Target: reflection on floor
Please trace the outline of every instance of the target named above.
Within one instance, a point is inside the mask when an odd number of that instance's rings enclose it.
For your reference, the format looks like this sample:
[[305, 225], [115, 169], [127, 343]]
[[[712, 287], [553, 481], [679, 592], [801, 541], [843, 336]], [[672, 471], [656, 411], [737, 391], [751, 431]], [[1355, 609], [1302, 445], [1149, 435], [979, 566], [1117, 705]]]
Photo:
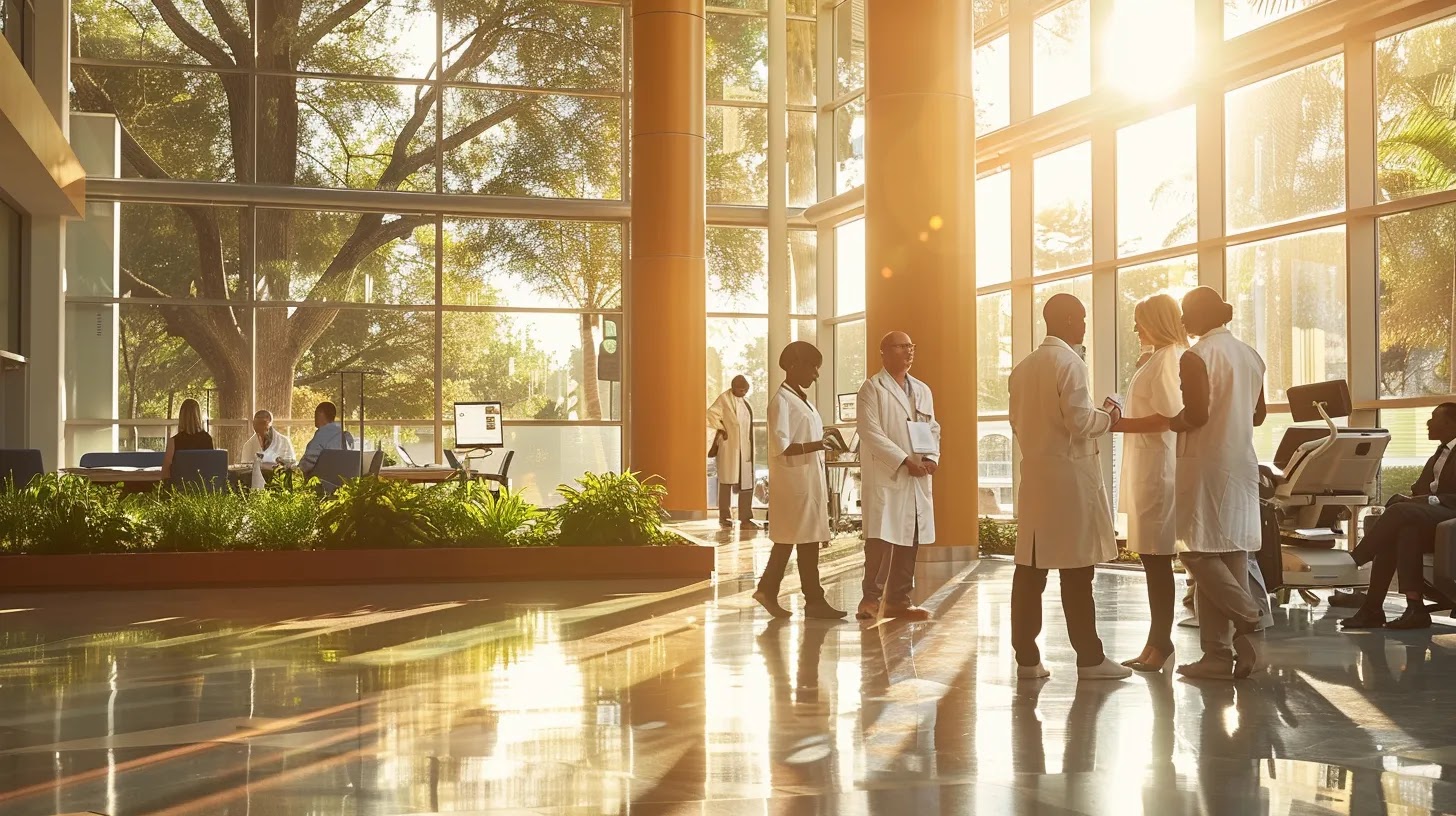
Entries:
[[[1273, 670], [1237, 685], [1189, 683], [1154, 674], [1116, 683], [1077, 684], [1051, 581], [1044, 652], [1054, 676], [1045, 681], [1015, 682], [1008, 643], [1009, 564], [924, 565], [920, 590], [937, 617], [927, 624], [771, 621], [748, 597], [751, 576], [767, 555], [764, 541], [732, 533], [717, 585], [630, 584], [476, 585], [9, 596], [0, 613], [0, 813], [15, 816], [93, 811], [104, 814], [791, 814], [1424, 814], [1456, 811], [1456, 628], [1407, 633], [1339, 634], [1327, 607], [1282, 609], [1267, 642]], [[1102, 634], [1113, 656], [1134, 656], [1144, 641], [1146, 608], [1140, 573], [1106, 571], [1096, 579]], [[832, 603], [850, 609], [858, 599], [858, 550], [838, 546], [825, 568]], [[1196, 651], [1196, 630], [1178, 629], [1174, 638], [1187, 656]]]

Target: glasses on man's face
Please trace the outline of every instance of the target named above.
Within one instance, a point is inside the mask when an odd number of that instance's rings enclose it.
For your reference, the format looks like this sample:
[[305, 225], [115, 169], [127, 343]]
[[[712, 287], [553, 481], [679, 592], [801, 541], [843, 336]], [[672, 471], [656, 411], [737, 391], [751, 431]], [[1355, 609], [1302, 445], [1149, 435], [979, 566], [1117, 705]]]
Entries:
[[916, 344], [912, 343], [899, 343], [897, 344], [889, 344], [886, 349], [893, 350], [901, 350], [913, 352], [916, 348]]

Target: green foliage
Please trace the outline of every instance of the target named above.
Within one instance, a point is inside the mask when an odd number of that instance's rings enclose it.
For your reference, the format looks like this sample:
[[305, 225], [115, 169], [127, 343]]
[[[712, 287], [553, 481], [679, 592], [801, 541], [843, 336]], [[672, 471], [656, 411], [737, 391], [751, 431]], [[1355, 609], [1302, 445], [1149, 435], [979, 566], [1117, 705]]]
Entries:
[[979, 552], [982, 556], [993, 555], [1015, 555], [1017, 528], [1015, 522], [997, 520], [984, 515], [979, 521], [978, 526]]
[[153, 528], [153, 550], [165, 552], [222, 551], [235, 548], [243, 527], [248, 502], [246, 495], [236, 490], [210, 491], [194, 484], [177, 488], [160, 487], [139, 500], [140, 511]]
[[1409, 494], [1415, 481], [1420, 477], [1423, 467], [1418, 465], [1411, 466], [1382, 466], [1379, 477], [1379, 488], [1377, 500], [1383, 501], [1396, 494]]
[[238, 541], [237, 549], [258, 550], [311, 550], [317, 545], [321, 504], [316, 491], [317, 479], [309, 479], [291, 490], [283, 486], [281, 481], [275, 482], [268, 490], [249, 493], [247, 504], [247, 516]]
[[520, 493], [503, 489], [494, 494], [483, 481], [450, 481], [425, 490], [423, 496], [426, 513], [435, 527], [439, 546], [482, 547], [506, 547], [519, 545], [542, 516], [542, 511], [527, 502]]
[[151, 531], [132, 507], [133, 502], [123, 495], [119, 486], [98, 486], [78, 477], [47, 473], [19, 491], [9, 484], [0, 500], [0, 529], [5, 551], [50, 554], [113, 553], [145, 547]]
[[567, 546], [628, 546], [671, 543], [678, 538], [663, 526], [666, 515], [660, 504], [667, 491], [664, 485], [640, 478], [631, 471], [623, 473], [585, 474], [577, 482], [577, 486], [562, 485], [557, 488], [565, 502], [553, 511], [560, 528], [560, 544]]
[[377, 477], [367, 476], [346, 481], [325, 503], [319, 519], [320, 542], [325, 549], [380, 549], [430, 545], [435, 539], [437, 532], [434, 524], [425, 512], [427, 505], [422, 496], [422, 489], [406, 482], [384, 480]]

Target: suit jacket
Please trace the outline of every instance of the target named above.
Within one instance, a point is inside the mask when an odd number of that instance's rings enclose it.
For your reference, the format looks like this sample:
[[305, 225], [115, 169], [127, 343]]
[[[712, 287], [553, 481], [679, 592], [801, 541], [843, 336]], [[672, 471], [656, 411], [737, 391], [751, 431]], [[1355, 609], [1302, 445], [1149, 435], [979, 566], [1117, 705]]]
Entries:
[[[1437, 496], [1442, 506], [1456, 511], [1456, 449], [1447, 456], [1439, 479]], [[1431, 484], [1435, 481], [1434, 466], [1439, 455], [1439, 451], [1427, 460], [1417, 481], [1412, 485], [1411, 494], [1415, 496], [1431, 495]]]

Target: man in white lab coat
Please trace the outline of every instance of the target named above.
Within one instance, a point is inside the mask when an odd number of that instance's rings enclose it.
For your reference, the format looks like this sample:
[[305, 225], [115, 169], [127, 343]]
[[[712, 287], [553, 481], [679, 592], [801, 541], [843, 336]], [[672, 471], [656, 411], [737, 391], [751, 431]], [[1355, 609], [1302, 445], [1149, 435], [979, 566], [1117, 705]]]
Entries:
[[1119, 679], [1130, 676], [1132, 670], [1106, 658], [1096, 627], [1092, 588], [1095, 564], [1115, 558], [1117, 550], [1109, 503], [1101, 474], [1097, 438], [1105, 435], [1120, 418], [1120, 408], [1109, 402], [1105, 411], [1094, 406], [1089, 394], [1087, 366], [1077, 351], [1086, 334], [1086, 310], [1071, 294], [1056, 294], [1046, 302], [1043, 313], [1048, 333], [1042, 345], [1015, 367], [1010, 376], [1010, 422], [1022, 456], [1020, 488], [1017, 500], [1018, 529], [1011, 603], [1011, 631], [1019, 679], [1047, 677], [1036, 641], [1042, 626], [1041, 602], [1049, 568], [1058, 570], [1069, 637], [1076, 653], [1080, 680]]
[[856, 421], [860, 447], [865, 554], [863, 596], [855, 617], [861, 620], [874, 619], [884, 598], [886, 617], [926, 621], [930, 616], [928, 610], [914, 606], [911, 599], [918, 546], [935, 542], [932, 476], [938, 467], [940, 451], [940, 431], [929, 386], [908, 374], [914, 360], [915, 345], [907, 333], [897, 331], [886, 334], [879, 345], [883, 369], [863, 383], [856, 398]]
[[743, 375], [733, 377], [730, 390], [724, 392], [709, 408], [707, 417], [708, 427], [715, 433], [710, 455], [716, 456], [716, 468], [718, 483], [718, 505], [720, 526], [727, 529], [733, 526], [730, 514], [733, 493], [738, 495], [738, 514], [740, 527], [745, 530], [757, 530], [758, 526], [753, 521], [752, 509], [755, 477], [753, 431], [753, 412], [746, 399], [751, 385]]

